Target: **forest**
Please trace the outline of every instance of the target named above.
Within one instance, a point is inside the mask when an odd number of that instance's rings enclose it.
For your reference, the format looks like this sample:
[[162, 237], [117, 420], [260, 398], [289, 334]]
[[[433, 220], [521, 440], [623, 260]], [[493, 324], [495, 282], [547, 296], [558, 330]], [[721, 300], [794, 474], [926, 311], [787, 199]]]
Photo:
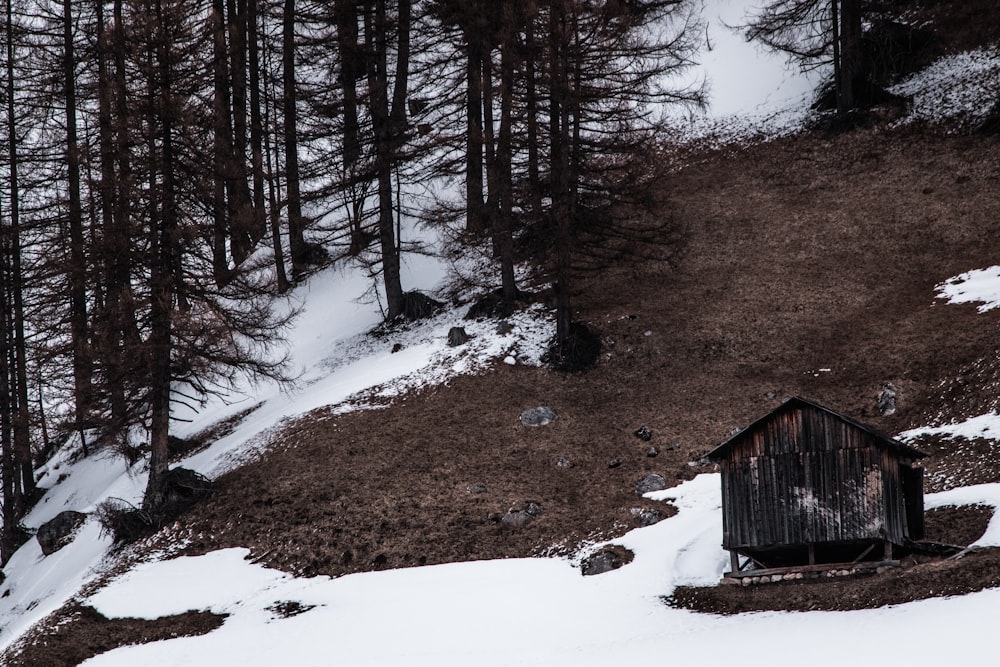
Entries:
[[[94, 2], [6, 0], [2, 22], [4, 111], [0, 159], [0, 435], [3, 507], [0, 561], [5, 561], [27, 536], [19, 523], [36, 496], [34, 468], [68, 437], [76, 437], [83, 453], [110, 446], [134, 462], [148, 455], [150, 474], [143, 509], [158, 507], [167, 466], [171, 404], [194, 403], [241, 377], [289, 380], [287, 367], [273, 348], [289, 318], [274, 307], [292, 286], [319, 266], [349, 258], [369, 266], [386, 322], [415, 317], [425, 308], [426, 296], [405, 290], [400, 271], [402, 254], [421, 250], [402, 234], [414, 224], [433, 225], [453, 241], [457, 253], [482, 254], [497, 267], [487, 305], [491, 313], [510, 313], [521, 297], [514, 266], [528, 260], [550, 279], [556, 320], [551, 356], [554, 366], [572, 366], [576, 349], [570, 283], [580, 263], [599, 267], [603, 255], [625, 252], [636, 238], [657, 239], [665, 223], [635, 213], [650, 203], [667, 107], [698, 107], [704, 89], [673, 83], [695, 56], [701, 30], [688, 0], [335, 0], [98, 0]], [[754, 37], [810, 61], [835, 64], [838, 110], [852, 107], [856, 2], [774, 2]]]

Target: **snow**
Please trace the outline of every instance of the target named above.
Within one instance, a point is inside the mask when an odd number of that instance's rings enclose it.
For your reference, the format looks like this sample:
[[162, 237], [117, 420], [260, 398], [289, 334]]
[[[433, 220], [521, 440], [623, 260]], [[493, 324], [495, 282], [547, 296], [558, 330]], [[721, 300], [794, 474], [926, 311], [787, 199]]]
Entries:
[[[680, 512], [654, 526], [633, 530], [614, 542], [634, 550], [636, 559], [619, 570], [586, 578], [568, 560], [547, 558], [483, 561], [351, 575], [340, 578], [298, 578], [246, 561], [247, 549], [230, 549], [138, 566], [88, 599], [87, 603], [109, 618], [155, 618], [195, 609], [228, 615], [220, 628], [208, 634], [116, 649], [83, 663], [92, 667], [204, 664], [258, 666], [277, 664], [328, 665], [521, 665], [574, 666], [622, 664], [668, 654], [675, 663], [725, 664], [739, 659], [740, 664], [778, 666], [799, 664], [804, 653], [819, 667], [841, 665], [858, 654], [892, 657], [891, 663], [975, 660], [988, 648], [993, 611], [1000, 600], [1000, 590], [989, 590], [959, 598], [933, 599], [873, 610], [849, 612], [771, 612], [719, 617], [670, 608], [661, 599], [679, 585], [714, 585], [728, 562], [718, 543], [721, 533], [720, 485], [718, 474], [704, 474], [675, 488], [646, 495], [653, 500], [670, 500]], [[928, 495], [927, 507], [970, 504], [1000, 505], [1000, 483]], [[1000, 523], [995, 518], [978, 546], [1000, 545]], [[913, 641], [914, 633], [933, 626], [935, 644]], [[283, 604], [296, 603], [301, 613], [286, 619], [278, 611]], [[829, 636], [851, 637], [849, 641], [830, 644]]]
[[983, 120], [1000, 93], [1000, 49], [994, 47], [980, 49], [942, 58], [924, 69], [889, 89], [891, 93], [912, 98], [911, 110], [904, 122], [920, 120], [933, 121], [948, 119]]
[[779, 136], [800, 127], [807, 116], [817, 88], [825, 76], [823, 71], [803, 71], [784, 54], [769, 50], [757, 43], [747, 41], [739, 26], [746, 25], [760, 8], [760, 0], [707, 0], [700, 4], [700, 18], [705, 27], [699, 53], [695, 57], [696, 64], [673, 84], [678, 87], [691, 86], [704, 81], [707, 85], [707, 107], [704, 111], [688, 113], [680, 109], [672, 111], [672, 126], [681, 135], [690, 138], [713, 136], [722, 139], [732, 139], [748, 135]]
[[[509, 359], [515, 364], [538, 365], [552, 330], [552, 316], [538, 305], [507, 319], [513, 329], [505, 335], [496, 334], [496, 321], [463, 321], [463, 310], [449, 309], [431, 319], [379, 336], [369, 333], [382, 320], [378, 307], [366, 298], [373, 284], [363, 269], [342, 266], [323, 270], [298, 289], [288, 307], [301, 311], [288, 337], [288, 347], [298, 379], [292, 388], [274, 383], [258, 386], [246, 385], [207, 400], [204, 405], [179, 407], [174, 411], [174, 433], [185, 438], [241, 412], [253, 409], [225, 435], [214, 440], [211, 445], [178, 463], [213, 478], [260, 455], [269, 446], [272, 435], [291, 419], [314, 410], [324, 410], [331, 418], [350, 410], [366, 408], [415, 388], [445, 382], [456, 374], [474, 372]], [[33, 624], [60, 607], [105, 570], [110, 544], [93, 515], [69, 546], [45, 558], [34, 539], [18, 550], [4, 568], [6, 580], [0, 588], [0, 651]], [[48, 490], [38, 505], [25, 517], [24, 525], [34, 529], [64, 510], [92, 512], [100, 502], [113, 498], [139, 505], [147, 479], [143, 463], [130, 467], [112, 451], [103, 451], [78, 460], [67, 447], [39, 470], [39, 486]], [[441, 263], [424, 258], [411, 263], [407, 273], [408, 286], [430, 290], [445, 275]], [[447, 332], [453, 326], [464, 326], [472, 339], [459, 348], [447, 346]], [[391, 352], [397, 342], [402, 350]]]
[[921, 436], [932, 435], [942, 435], [949, 438], [959, 438], [972, 439], [979, 438], [1000, 441], [1000, 416], [995, 411], [960, 421], [934, 427], [921, 427], [902, 432], [898, 438], [905, 440], [911, 440]]
[[992, 266], [987, 268], [974, 270], [952, 277], [935, 287], [939, 298], [946, 299], [948, 303], [956, 304], [980, 302], [979, 312], [985, 312], [1000, 306], [1000, 266]]

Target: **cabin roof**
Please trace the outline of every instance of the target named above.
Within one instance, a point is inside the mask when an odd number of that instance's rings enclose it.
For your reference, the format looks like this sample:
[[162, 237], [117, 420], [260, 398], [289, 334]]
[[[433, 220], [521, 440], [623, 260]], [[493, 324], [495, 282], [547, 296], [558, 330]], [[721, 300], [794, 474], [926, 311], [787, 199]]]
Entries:
[[786, 400], [780, 405], [736, 433], [706, 454], [706, 458], [710, 460], [719, 460], [725, 457], [736, 442], [759, 425], [779, 414], [797, 407], [808, 407], [826, 412], [845, 422], [874, 436], [879, 445], [891, 450], [916, 458], [925, 458], [926, 454], [895, 439], [875, 430], [871, 427], [856, 421], [818, 403], [798, 396]]

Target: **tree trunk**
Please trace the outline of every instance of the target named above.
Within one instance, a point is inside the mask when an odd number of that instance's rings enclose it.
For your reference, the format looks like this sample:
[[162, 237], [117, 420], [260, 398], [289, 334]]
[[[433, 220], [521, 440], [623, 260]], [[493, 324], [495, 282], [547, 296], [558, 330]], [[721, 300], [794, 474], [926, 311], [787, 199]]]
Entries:
[[149, 478], [143, 502], [143, 509], [156, 511], [162, 503], [162, 479], [168, 469], [168, 443], [171, 389], [172, 314], [176, 289], [174, 271], [176, 266], [177, 220], [175, 185], [175, 160], [173, 147], [175, 114], [171, 97], [173, 75], [162, 0], [156, 0], [155, 5], [157, 31], [156, 56], [159, 79], [158, 103], [160, 127], [160, 162], [161, 180], [158, 225], [154, 228], [153, 251], [150, 275], [150, 332], [149, 336], [150, 362], [150, 451]]
[[537, 6], [532, 1], [526, 16], [524, 45], [525, 53], [524, 57], [525, 67], [525, 103], [528, 162], [528, 178], [531, 199], [530, 203], [536, 214], [542, 210], [542, 195], [539, 160], [538, 98], [536, 80], [536, 64], [538, 60], [537, 46], [534, 33], [535, 21], [537, 13]]
[[[357, 4], [352, 0], [338, 0], [335, 6], [338, 48], [340, 53], [340, 82], [343, 98], [343, 158], [344, 180], [353, 186], [361, 151], [360, 129], [358, 115], [358, 102], [357, 79], [364, 71], [359, 60]], [[351, 217], [349, 254], [355, 256], [361, 253], [367, 244], [361, 224], [361, 215], [355, 215]]]
[[244, 262], [254, 244], [250, 233], [253, 217], [246, 162], [248, 142], [247, 135], [247, 68], [246, 55], [247, 35], [246, 0], [227, 0], [230, 78], [232, 90], [233, 161], [231, 165], [234, 186], [232, 206], [233, 214], [230, 220], [230, 250], [234, 264], [238, 266]]
[[484, 217], [483, 148], [483, 121], [482, 117], [483, 105], [482, 78], [483, 65], [482, 40], [475, 29], [466, 29], [466, 105], [467, 121], [466, 144], [466, 230], [477, 234], [486, 228]]
[[840, 26], [840, 77], [838, 93], [838, 111], [843, 112], [857, 107], [857, 85], [859, 76], [861, 72], [862, 30], [862, 14], [859, 0], [840, 0], [841, 15]]
[[214, 162], [213, 185], [213, 243], [212, 247], [213, 271], [216, 284], [221, 287], [231, 281], [227, 248], [230, 212], [226, 197], [228, 180], [233, 157], [230, 123], [228, 121], [230, 112], [229, 73], [223, 0], [213, 0], [210, 20], [213, 39], [213, 62], [214, 84], [213, 107]]
[[496, 227], [496, 234], [499, 244], [501, 267], [501, 280], [504, 309], [508, 314], [513, 311], [517, 295], [514, 272], [513, 225], [512, 149], [512, 114], [513, 98], [515, 33], [512, 0], [507, 0], [504, 4], [503, 18], [504, 24], [501, 42], [501, 60], [500, 123], [497, 150], [499, 197], [499, 209]]
[[375, 164], [378, 186], [379, 218], [379, 233], [383, 278], [386, 296], [387, 319], [392, 320], [402, 315], [404, 303], [400, 274], [400, 258], [394, 226], [392, 172], [398, 149], [403, 139], [402, 133], [405, 128], [405, 105], [409, 50], [409, 0], [399, 0], [397, 23], [396, 75], [391, 108], [388, 95], [388, 21], [385, 0], [375, 0], [374, 15], [366, 14], [366, 36], [374, 46], [374, 66], [369, 66], [369, 83], [372, 101], [372, 120], [375, 137]]
[[556, 262], [554, 291], [556, 299], [556, 351], [560, 362], [568, 339], [572, 316], [570, 298], [570, 265], [571, 229], [569, 197], [570, 189], [570, 165], [569, 88], [570, 64], [568, 60], [569, 30], [566, 14], [566, 0], [553, 0], [550, 10], [549, 24], [550, 54], [550, 135], [549, 140], [552, 198], [552, 208]]
[[262, 106], [261, 93], [258, 17], [258, 0], [246, 0], [247, 12], [245, 23], [245, 33], [247, 45], [250, 109], [251, 166], [253, 185], [253, 206], [249, 229], [251, 245], [255, 245], [265, 236], [265, 201], [263, 163], [263, 130], [261, 110]]
[[282, 49], [284, 134], [286, 189], [288, 216], [289, 242], [293, 276], [301, 275], [306, 269], [307, 250], [304, 235], [305, 221], [302, 214], [298, 154], [296, 85], [295, 78], [295, 0], [284, 0], [283, 11], [283, 34]]
[[74, 393], [76, 406], [75, 425], [83, 442], [84, 452], [87, 452], [85, 430], [88, 423], [91, 404], [92, 366], [90, 354], [88, 314], [86, 292], [86, 277], [87, 265], [84, 236], [80, 178], [80, 160], [77, 129], [77, 106], [75, 68], [76, 62], [73, 38], [73, 24], [72, 3], [68, 0], [63, 1], [63, 70], [66, 125], [66, 147], [68, 202], [68, 219], [70, 250], [69, 283], [71, 336], [73, 349]]

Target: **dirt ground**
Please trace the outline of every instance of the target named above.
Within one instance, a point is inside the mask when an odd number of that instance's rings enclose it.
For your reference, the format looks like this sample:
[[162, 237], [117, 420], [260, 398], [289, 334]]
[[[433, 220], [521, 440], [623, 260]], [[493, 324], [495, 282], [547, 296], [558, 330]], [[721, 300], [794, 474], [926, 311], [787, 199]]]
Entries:
[[[833, 580], [805, 580], [743, 587], [738, 585], [721, 585], [710, 587], [678, 587], [666, 601], [669, 605], [701, 612], [726, 615], [755, 611], [779, 610], [794, 611], [833, 610], [852, 610], [892, 605], [925, 598], [961, 595], [1000, 585], [1000, 548], [970, 550], [954, 560], [913, 556], [902, 557], [900, 567], [880, 573], [838, 578]], [[970, 507], [937, 509], [927, 513], [927, 540], [965, 547], [982, 535], [993, 513], [992, 508]]]
[[[803, 395], [891, 434], [919, 425], [980, 413], [997, 399], [989, 373], [971, 371], [996, 364], [1000, 311], [978, 314], [974, 305], [952, 306], [934, 299], [934, 285], [959, 273], [997, 263], [1000, 244], [1000, 139], [948, 136], [932, 130], [869, 128], [834, 137], [811, 135], [707, 154], [663, 181], [661, 211], [670, 216], [678, 242], [660, 249], [661, 258], [620, 265], [578, 281], [574, 297], [579, 317], [598, 330], [605, 344], [600, 364], [589, 373], [570, 375], [501, 364], [489, 372], [409, 395], [388, 408], [335, 416], [320, 410], [290, 425], [263, 459], [222, 477], [210, 498], [159, 539], [189, 538], [188, 554], [243, 545], [266, 564], [303, 575], [344, 573], [444, 562], [570, 552], [587, 541], [610, 537], [636, 526], [635, 509], [657, 507], [634, 492], [635, 484], [648, 472], [660, 473], [671, 484], [712, 468], [697, 462], [702, 454], [791, 395]], [[998, 585], [1000, 555], [982, 550], [959, 560], [918, 565], [875, 578], [812, 585], [794, 601], [783, 584], [750, 592], [745, 608], [856, 608]], [[998, 458], [978, 456], [973, 467], [954, 443], [921, 441], [928, 453], [928, 492], [946, 487], [953, 471], [963, 471], [962, 483], [1000, 480]], [[102, 630], [123, 643], [147, 638], [81, 613], [55, 631], [42, 630], [31, 639], [37, 647]], [[527, 428], [517, 422], [522, 409], [550, 405], [560, 418], [547, 427]], [[520, 528], [508, 528], [498, 520], [509, 508], [538, 503], [543, 513]], [[709, 611], [737, 611], [736, 606], [681, 591], [674, 602]], [[879, 391], [890, 381], [899, 390], [898, 413], [884, 418], [875, 408]], [[77, 664], [35, 647], [13, 665]], [[648, 444], [633, 435], [643, 425], [654, 432]], [[202, 632], [207, 620], [190, 619], [190, 632]], [[968, 528], [955, 542], [970, 542], [979, 528]]]

